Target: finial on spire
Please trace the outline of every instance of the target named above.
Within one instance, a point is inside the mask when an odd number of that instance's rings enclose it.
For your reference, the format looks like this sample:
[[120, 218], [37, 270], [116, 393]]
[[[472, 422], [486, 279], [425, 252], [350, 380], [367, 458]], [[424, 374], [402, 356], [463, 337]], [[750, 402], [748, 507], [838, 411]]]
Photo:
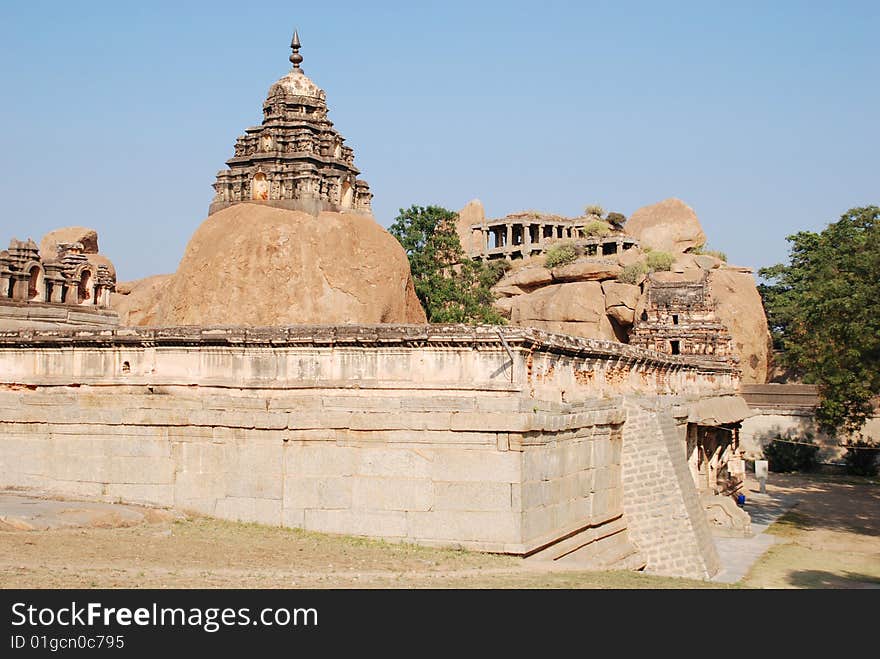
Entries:
[[300, 69], [300, 65], [304, 58], [299, 53], [301, 46], [297, 30], [295, 30], [291, 43], [291, 47], [293, 51], [289, 59], [293, 65], [293, 69]]

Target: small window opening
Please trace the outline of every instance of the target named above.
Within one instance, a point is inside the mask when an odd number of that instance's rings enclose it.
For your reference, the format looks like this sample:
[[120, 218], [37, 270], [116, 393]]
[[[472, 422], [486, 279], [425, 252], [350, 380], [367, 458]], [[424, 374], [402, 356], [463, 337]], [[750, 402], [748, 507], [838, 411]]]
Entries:
[[125, 373], [130, 373], [131, 369], [129, 361], [124, 361], [122, 365], [122, 372]]
[[671, 354], [676, 355], [680, 354], [680, 342], [676, 340], [670, 342], [671, 348]]
[[673, 314], [672, 317], [673, 325], [678, 325], [679, 323], [679, 315], [675, 314]]

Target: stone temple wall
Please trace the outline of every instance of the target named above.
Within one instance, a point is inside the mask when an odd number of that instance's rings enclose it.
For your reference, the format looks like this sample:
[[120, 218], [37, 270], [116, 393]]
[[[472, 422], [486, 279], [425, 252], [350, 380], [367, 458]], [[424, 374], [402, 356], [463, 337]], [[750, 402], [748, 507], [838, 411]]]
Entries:
[[[706, 517], [684, 499], [697, 496], [687, 473], [684, 450], [654, 450], [672, 438], [659, 421], [703, 398], [733, 393], [738, 373], [725, 365], [651, 353], [620, 344], [555, 335], [529, 329], [455, 326], [323, 326], [261, 329], [187, 328], [0, 332], [0, 487], [24, 487], [65, 494], [179, 507], [224, 518], [444, 546], [556, 558], [573, 555], [602, 567], [641, 564], [660, 573], [700, 577], [712, 572], [713, 557], [705, 545]], [[648, 524], [646, 516], [628, 504], [639, 500], [641, 511], [674, 503], [680, 522], [674, 532]], [[668, 563], [662, 557], [666, 544], [688, 554], [688, 560]], [[651, 469], [633, 468], [643, 450]], [[626, 401], [650, 401], [638, 409]]]
[[41, 329], [39, 330], [55, 329], [94, 328], [99, 327], [110, 328], [118, 326], [119, 318], [115, 311], [94, 307], [73, 306], [33, 302], [17, 302], [0, 298], [0, 330]]

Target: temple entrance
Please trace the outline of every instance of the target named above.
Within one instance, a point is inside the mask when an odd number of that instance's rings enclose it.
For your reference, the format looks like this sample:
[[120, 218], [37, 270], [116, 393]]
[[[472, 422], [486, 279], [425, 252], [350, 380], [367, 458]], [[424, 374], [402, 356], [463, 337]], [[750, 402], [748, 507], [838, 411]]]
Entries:
[[90, 303], [92, 295], [91, 293], [92, 283], [92, 279], [91, 272], [85, 269], [81, 274], [78, 290], [78, 303], [81, 305], [85, 305]]
[[252, 186], [252, 200], [269, 200], [269, 183], [264, 172], [259, 172], [254, 175]]
[[340, 197], [340, 206], [343, 208], [351, 208], [353, 205], [353, 190], [351, 185], [348, 181], [344, 181], [342, 185]]
[[44, 279], [42, 271], [38, 266], [31, 267], [28, 285], [28, 291], [27, 296], [29, 301], [42, 301], [42, 290], [44, 286]]

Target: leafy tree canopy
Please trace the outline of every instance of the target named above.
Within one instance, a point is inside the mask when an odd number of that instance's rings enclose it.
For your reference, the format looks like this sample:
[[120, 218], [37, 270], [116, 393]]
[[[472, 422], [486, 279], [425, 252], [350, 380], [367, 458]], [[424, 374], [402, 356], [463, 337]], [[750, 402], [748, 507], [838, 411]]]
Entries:
[[388, 231], [399, 240], [407, 254], [417, 295], [425, 310], [429, 323], [477, 323], [504, 324], [504, 318], [491, 306], [494, 298], [490, 290], [507, 268], [506, 261], [494, 261], [487, 264], [470, 259], [463, 251], [456, 229], [457, 213], [438, 206], [422, 207], [414, 205], [408, 209], [401, 209]]
[[758, 274], [772, 283], [758, 286], [767, 311], [775, 346], [782, 350], [785, 363], [803, 375], [804, 381], [819, 385], [821, 401], [816, 416], [825, 431], [854, 433], [860, 430], [871, 411], [871, 399], [880, 393], [880, 221], [880, 207], [869, 206], [851, 209], [820, 233], [800, 232], [786, 238], [790, 243], [790, 262], [761, 269]]

